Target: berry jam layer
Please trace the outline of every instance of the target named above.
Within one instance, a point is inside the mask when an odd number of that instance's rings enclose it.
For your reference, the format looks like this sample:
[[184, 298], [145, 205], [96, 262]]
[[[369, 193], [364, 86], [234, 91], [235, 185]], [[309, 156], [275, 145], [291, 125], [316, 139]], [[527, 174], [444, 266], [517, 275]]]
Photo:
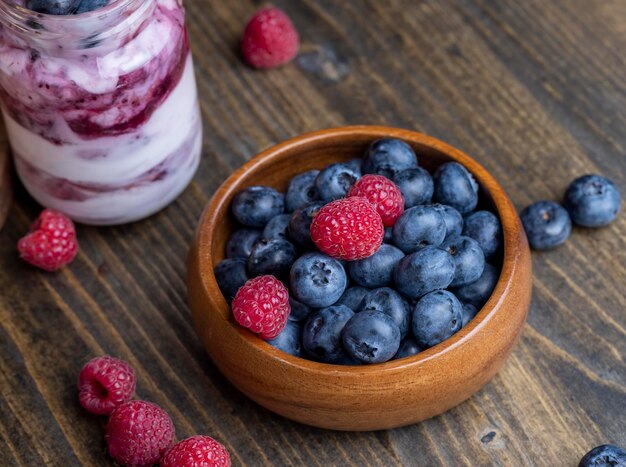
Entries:
[[[199, 163], [202, 132], [193, 66], [184, 25], [184, 11], [176, 0], [137, 2], [136, 17], [129, 13], [123, 34], [107, 35], [88, 43], [71, 35], [64, 37], [72, 46], [56, 48], [49, 44], [37, 49], [9, 29], [0, 27], [0, 93], [2, 109], [19, 175], [27, 189], [41, 204], [64, 212], [79, 222], [94, 224], [114, 224], [128, 222], [148, 216], [171, 202], [189, 183]], [[44, 23], [42, 27], [52, 29], [57, 25]]]

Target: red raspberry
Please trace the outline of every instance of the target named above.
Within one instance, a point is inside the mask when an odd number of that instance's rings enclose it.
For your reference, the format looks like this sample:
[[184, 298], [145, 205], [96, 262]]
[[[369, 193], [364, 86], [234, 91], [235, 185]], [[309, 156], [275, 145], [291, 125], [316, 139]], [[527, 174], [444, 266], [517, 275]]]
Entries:
[[333, 201], [322, 207], [317, 215], [313, 220], [311, 226], [311, 238], [319, 250], [332, 257], [350, 261], [362, 259], [373, 255], [379, 248], [382, 243], [384, 235], [384, 226], [381, 218], [374, 208], [364, 197], [350, 197]]
[[47, 271], [54, 271], [71, 262], [76, 255], [78, 249], [73, 222], [63, 214], [46, 208], [31, 226], [30, 233], [20, 239], [18, 243], [18, 250], [22, 259], [31, 264]]
[[174, 429], [173, 422], [165, 411], [157, 405], [146, 401], [134, 400], [125, 403], [116, 408], [111, 414], [106, 429], [105, 440], [107, 444], [109, 455], [117, 462], [125, 466], [139, 467], [150, 466], [158, 462], [171, 445], [174, 438]]
[[285, 286], [275, 277], [268, 275], [264, 275], [248, 280], [237, 292], [232, 303], [232, 310], [236, 321], [243, 326], [258, 334], [262, 339], [269, 340], [275, 338], [285, 327], [290, 313], [289, 294]]
[[357, 196], [366, 198], [374, 207], [381, 217], [385, 226], [389, 227], [394, 225], [397, 219], [401, 216], [404, 211], [404, 199], [400, 190], [392, 181], [381, 175], [374, 175], [370, 174], [364, 176], [353, 185], [348, 194], [348, 197]]
[[244, 32], [241, 44], [242, 53], [246, 61], [255, 68], [273, 68], [284, 64], [292, 60], [297, 53], [299, 46], [299, 39], [298, 34], [288, 16], [280, 9], [273, 7], [259, 9], [249, 21]]
[[179, 442], [167, 451], [162, 460], [160, 466], [163, 467], [228, 467], [231, 465], [229, 453], [223, 445], [208, 436], [194, 436]]
[[102, 356], [90, 360], [82, 369], [79, 376], [78, 386], [80, 403], [83, 408], [92, 413], [102, 415], [108, 415], [118, 406], [131, 399], [135, 389], [136, 382], [134, 370], [129, 364], [122, 360], [108, 356]]

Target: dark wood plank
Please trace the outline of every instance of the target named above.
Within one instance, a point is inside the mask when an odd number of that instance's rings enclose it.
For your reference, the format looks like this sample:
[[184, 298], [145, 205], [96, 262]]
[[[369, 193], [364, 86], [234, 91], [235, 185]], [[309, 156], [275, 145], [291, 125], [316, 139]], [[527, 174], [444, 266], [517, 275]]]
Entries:
[[126, 359], [138, 370], [138, 396], [161, 404], [173, 417], [179, 438], [205, 432], [225, 443], [237, 465], [574, 465], [587, 449], [607, 441], [626, 446], [626, 417], [617, 409], [626, 407], [626, 266], [626, 215], [610, 227], [593, 232], [576, 229], [569, 243], [556, 251], [534, 255], [534, 301], [524, 335], [506, 366], [490, 384], [464, 404], [439, 417], [414, 426], [379, 433], [335, 433], [291, 423], [256, 406], [236, 391], [222, 378], [201, 348], [190, 323], [184, 280], [186, 254], [197, 219], [213, 191], [230, 172], [261, 149], [300, 132], [351, 123], [385, 124], [417, 129], [450, 142], [478, 159], [500, 180], [519, 207], [541, 198], [558, 200], [570, 179], [587, 171], [608, 174], [626, 193], [626, 57], [626, 11], [622, 0], [525, 1], [452, 0], [415, 2], [408, 0], [334, 2], [330, 0], [274, 1], [291, 15], [303, 38], [302, 53], [295, 63], [281, 69], [258, 73], [242, 64], [236, 50], [243, 22], [262, 2], [187, 1], [191, 42], [195, 57], [205, 130], [203, 162], [192, 186], [168, 209], [146, 221], [117, 228], [78, 227], [81, 248], [77, 261], [57, 274], [38, 273], [18, 260], [15, 245], [39, 209], [20, 187], [0, 240], [0, 465], [111, 465], [102, 440], [104, 420], [84, 414], [76, 403], [75, 379], [82, 363], [94, 355], [109, 353]]

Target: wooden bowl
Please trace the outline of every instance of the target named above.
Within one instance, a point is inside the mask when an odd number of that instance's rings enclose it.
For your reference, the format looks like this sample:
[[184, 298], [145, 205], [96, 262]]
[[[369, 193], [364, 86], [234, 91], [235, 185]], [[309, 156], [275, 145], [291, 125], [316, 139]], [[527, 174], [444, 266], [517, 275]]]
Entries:
[[[190, 252], [188, 270], [188, 292], [195, 328], [214, 363], [228, 380], [243, 393], [267, 409], [302, 423], [328, 429], [362, 431], [393, 428], [421, 421], [442, 413], [460, 403], [477, 391], [498, 371], [511, 351], [523, 328], [531, 297], [531, 260], [527, 241], [515, 209], [502, 188], [484, 168], [464, 153], [436, 139], [415, 132], [385, 127], [356, 126], [325, 130], [303, 135], [265, 150], [231, 175], [216, 192], [201, 218]], [[504, 248], [501, 276], [489, 301], [466, 327], [447, 340], [412, 357], [368, 366], [343, 366], [319, 363], [295, 357], [277, 350], [236, 323], [214, 277], [213, 268], [224, 257], [225, 245], [235, 224], [229, 212], [231, 198], [243, 188], [253, 185], [268, 185], [284, 191], [292, 176], [304, 171], [360, 156], [373, 140], [387, 136], [402, 139], [415, 149], [420, 165], [430, 170], [445, 161], [459, 161], [473, 174], [481, 186], [483, 198], [495, 208], [503, 224]]]

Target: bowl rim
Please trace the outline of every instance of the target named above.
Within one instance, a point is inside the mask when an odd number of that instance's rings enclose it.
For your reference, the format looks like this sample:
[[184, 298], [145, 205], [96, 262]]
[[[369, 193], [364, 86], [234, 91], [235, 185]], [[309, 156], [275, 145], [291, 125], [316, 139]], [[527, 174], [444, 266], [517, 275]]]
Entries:
[[[194, 240], [200, 260], [198, 266], [203, 291], [212, 303], [216, 295], [220, 297], [221, 307], [227, 313], [222, 313], [217, 309], [206, 309], [206, 313], [218, 313], [242, 336], [244, 341], [280, 364], [296, 367], [301, 370], [308, 371], [340, 374], [369, 374], [381, 372], [395, 372], [409, 366], [414, 367], [434, 359], [463, 345], [481, 330], [500, 307], [515, 278], [522, 252], [520, 236], [525, 235], [519, 224], [516, 209], [497, 180], [478, 162], [460, 150], [436, 138], [412, 130], [383, 126], [357, 125], [331, 128], [305, 133], [281, 142], [263, 150], [233, 172], [214, 193], [201, 216]], [[268, 159], [278, 158], [286, 152], [297, 153], [299, 149], [338, 138], [348, 138], [356, 134], [371, 137], [372, 141], [385, 137], [397, 138], [415, 144], [426, 146], [464, 165], [476, 179], [483, 191], [487, 191], [501, 223], [503, 236], [503, 248], [502, 267], [494, 290], [486, 303], [466, 326], [444, 341], [417, 354], [400, 359], [369, 365], [342, 365], [312, 361], [291, 355], [275, 348], [252, 332], [236, 323], [232, 317], [230, 307], [219, 289], [213, 270], [212, 246], [214, 237], [213, 231], [205, 226], [219, 224], [224, 214], [230, 213], [230, 205], [225, 206], [236, 192], [240, 190], [238, 181], [246, 174], [267, 163]]]

